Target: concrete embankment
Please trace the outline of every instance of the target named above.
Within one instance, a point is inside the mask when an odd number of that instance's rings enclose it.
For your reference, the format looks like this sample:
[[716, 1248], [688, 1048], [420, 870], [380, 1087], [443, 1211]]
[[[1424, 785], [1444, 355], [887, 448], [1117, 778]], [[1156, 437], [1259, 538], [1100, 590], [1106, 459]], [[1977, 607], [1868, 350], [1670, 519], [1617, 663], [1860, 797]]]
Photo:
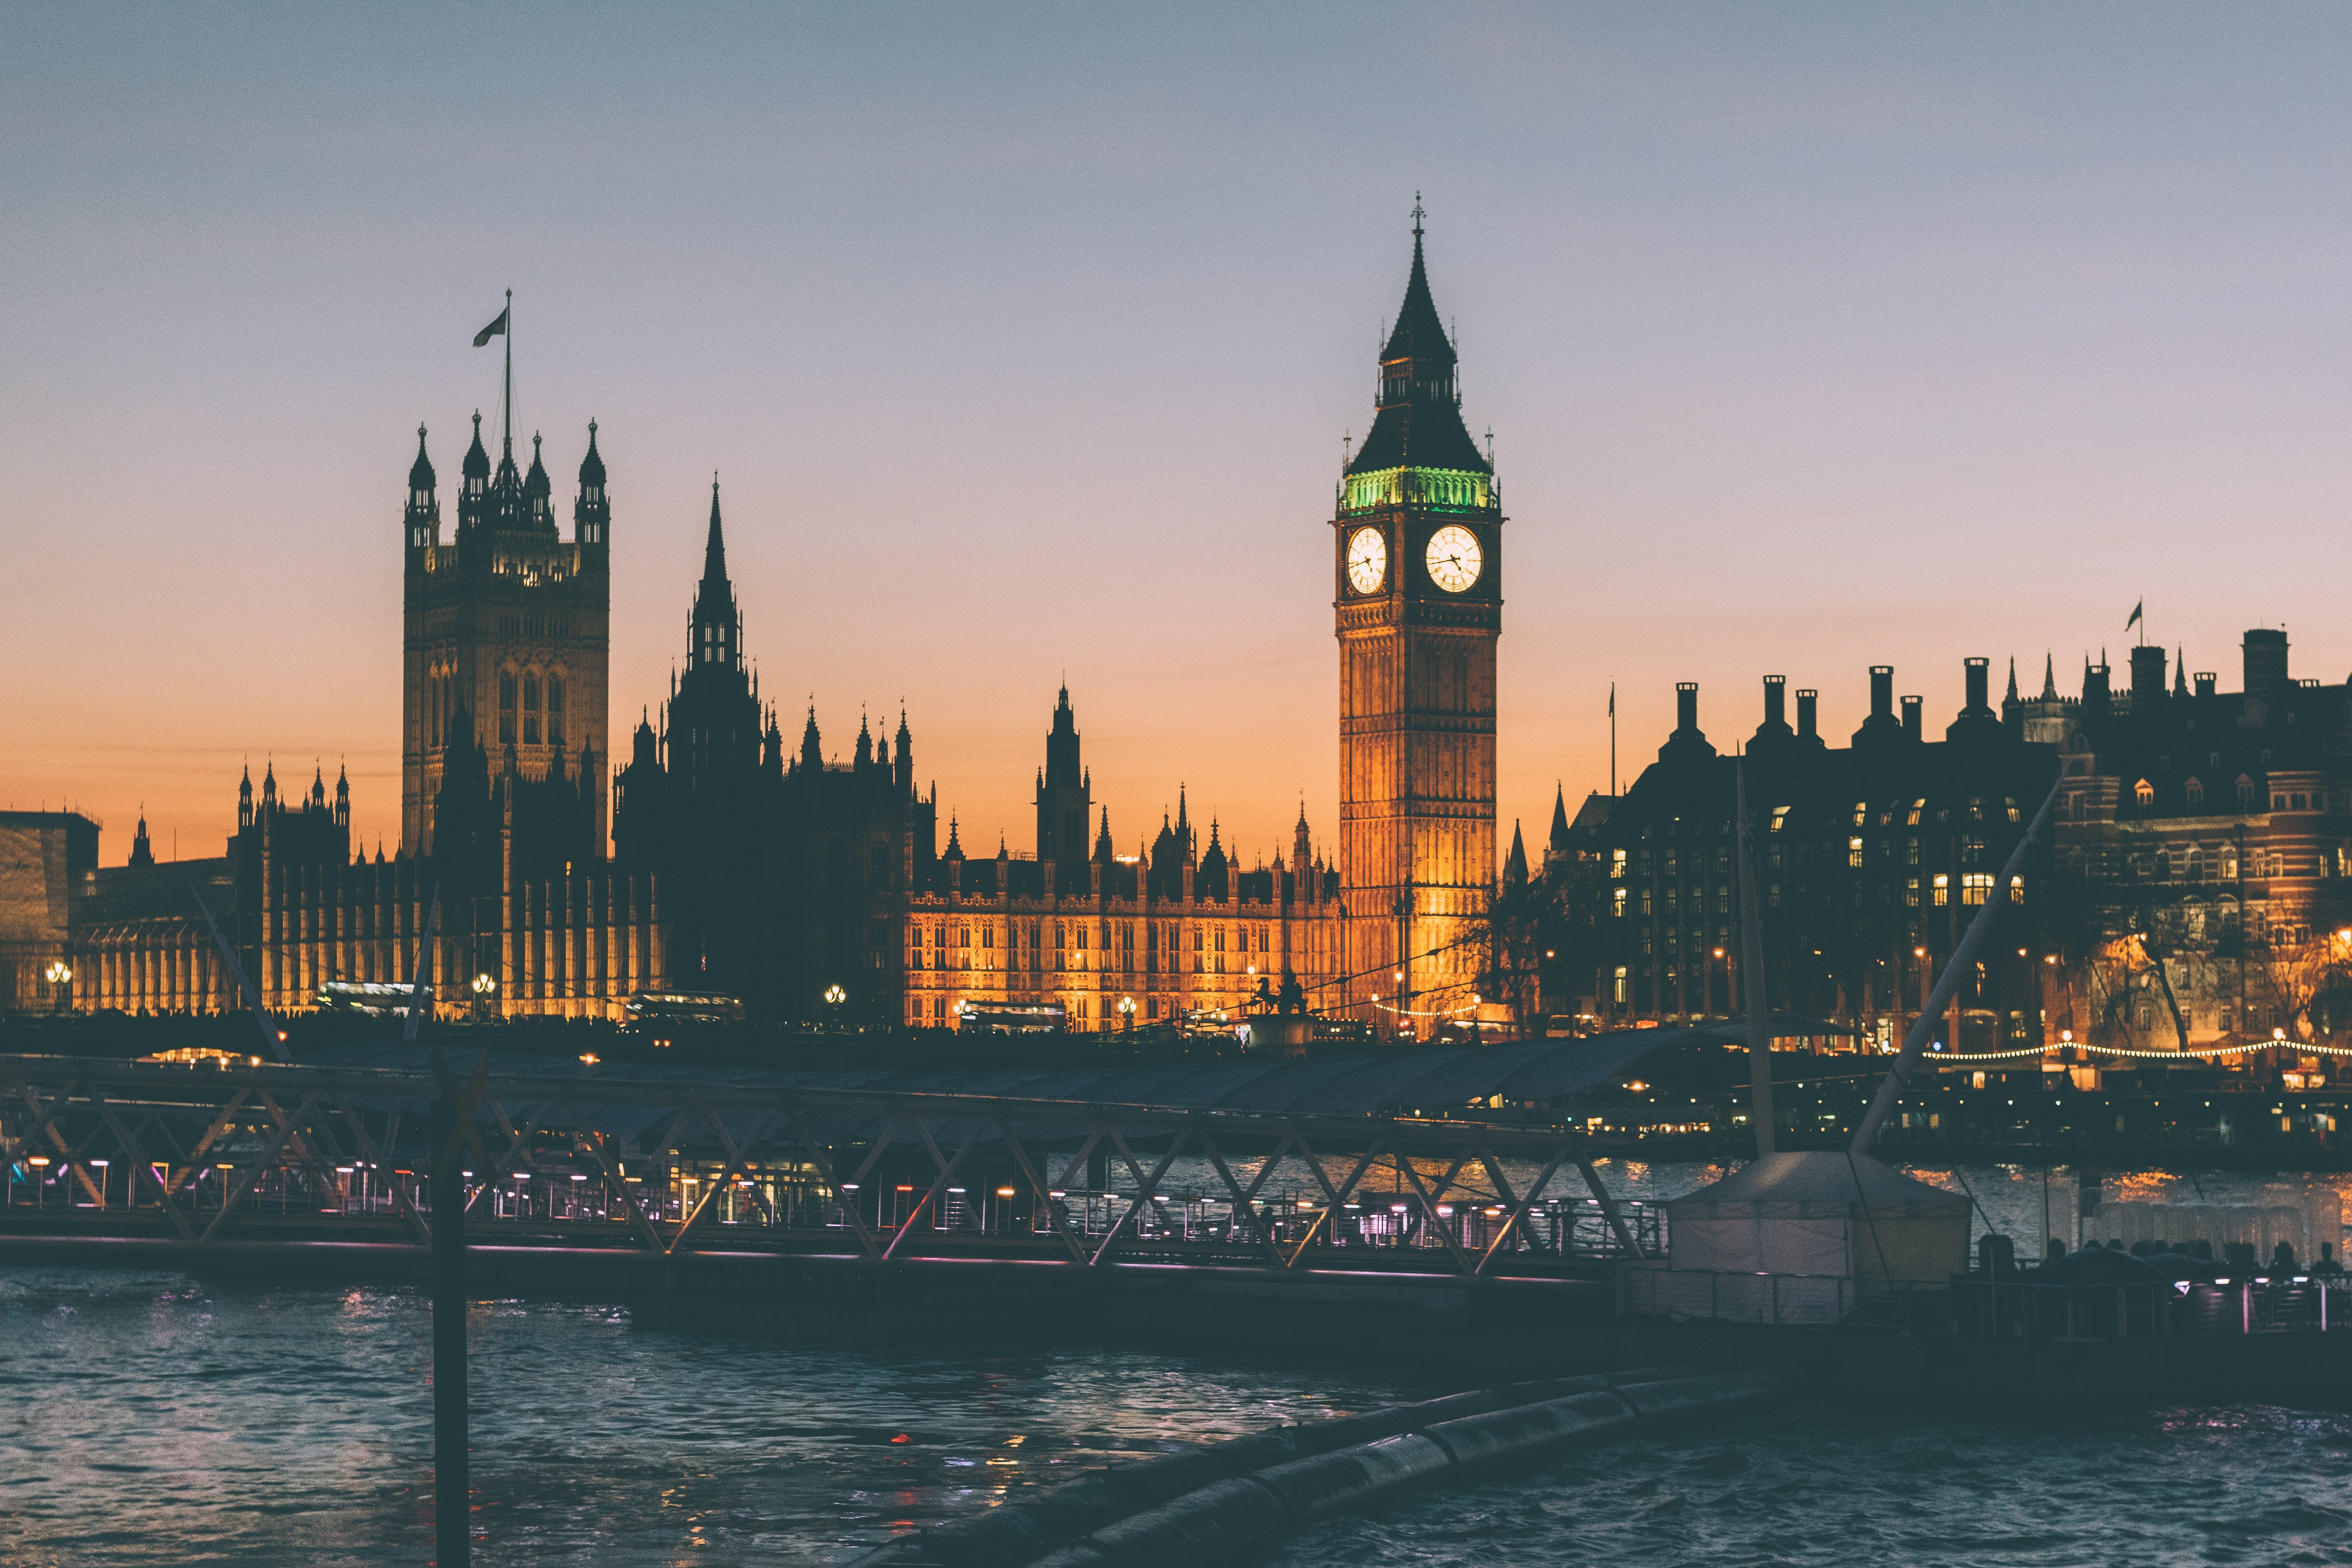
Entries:
[[1281, 1427], [1190, 1452], [1106, 1469], [1016, 1503], [899, 1539], [854, 1560], [853, 1568], [1175, 1568], [1222, 1563], [1310, 1524], [1384, 1503], [1411, 1489], [1476, 1481], [1556, 1458], [1581, 1441], [1731, 1409], [1764, 1396], [1784, 1381], [1771, 1372], [1696, 1376], [1681, 1366], [1517, 1384], [1325, 1422]]

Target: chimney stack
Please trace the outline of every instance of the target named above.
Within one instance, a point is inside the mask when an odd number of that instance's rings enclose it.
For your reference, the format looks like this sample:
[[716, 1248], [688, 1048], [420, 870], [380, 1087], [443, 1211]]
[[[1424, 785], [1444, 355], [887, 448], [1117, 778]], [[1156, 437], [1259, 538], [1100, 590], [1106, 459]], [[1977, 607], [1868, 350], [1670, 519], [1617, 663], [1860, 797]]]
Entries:
[[1906, 736], [1916, 742], [1924, 739], [1922, 715], [1923, 699], [1917, 695], [1906, 695], [1902, 700], [1902, 728]]
[[1768, 675], [1763, 678], [1764, 696], [1764, 724], [1768, 729], [1784, 727], [1786, 722], [1785, 712], [1786, 677], [1781, 675]]
[[1818, 692], [1816, 689], [1799, 689], [1796, 694], [1798, 708], [1797, 732], [1801, 738], [1812, 738], [1816, 737]]
[[1697, 682], [1677, 682], [1677, 733], [1694, 733], [1698, 731], [1697, 713]]
[[2133, 705], [2136, 710], [2150, 712], [2166, 696], [2167, 655], [2159, 645], [2141, 645], [2132, 648], [2130, 658]]
[[2218, 680], [2218, 672], [2196, 672], [2193, 677], [2196, 697], [2209, 697], [2215, 695]]
[[1974, 657], [1964, 659], [1966, 700], [1964, 712], [1970, 715], [1990, 712], [1989, 699], [1989, 658]]
[[1892, 666], [1876, 665], [1869, 668], [1871, 692], [1871, 717], [1874, 719], [1894, 717]]

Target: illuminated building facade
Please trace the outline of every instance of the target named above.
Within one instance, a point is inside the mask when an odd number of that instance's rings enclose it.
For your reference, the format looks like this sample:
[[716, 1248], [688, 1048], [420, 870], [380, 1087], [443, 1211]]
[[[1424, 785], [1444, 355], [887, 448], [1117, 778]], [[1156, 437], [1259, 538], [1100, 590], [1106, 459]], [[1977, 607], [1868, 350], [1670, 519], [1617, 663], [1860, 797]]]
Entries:
[[1496, 876], [1496, 662], [1501, 605], [1501, 511], [1491, 464], [1469, 436], [1460, 414], [1455, 351], [1437, 315], [1426, 277], [1418, 209], [1413, 258], [1403, 305], [1381, 355], [1376, 421], [1342, 474], [1333, 530], [1340, 687], [1339, 874], [1349, 918], [1346, 973], [1357, 977], [1343, 1005], [1360, 1018], [1395, 1021], [1459, 1010], [1474, 994], [1484, 963], [1484, 923]]
[[1239, 1014], [1262, 994], [1321, 1010], [1336, 1005], [1341, 955], [1339, 876], [1315, 855], [1303, 809], [1286, 858], [1244, 871], [1223, 847], [1213, 821], [1207, 849], [1200, 850], [1181, 788], [1178, 811], [1150, 846], [1130, 856], [1115, 853], [1107, 809], [1098, 814], [1091, 848], [1085, 837], [1091, 784], [1066, 687], [1055, 708], [1037, 787], [1037, 834], [1034, 851], [1015, 855], [1002, 843], [993, 858], [967, 858], [953, 823], [945, 852], [917, 862], [914, 890], [900, 910], [904, 946], [898, 976], [908, 1026], [954, 1027], [964, 1010], [1058, 1006], [1071, 1030], [1097, 1033], [1176, 1023], [1189, 1015]]
[[603, 858], [606, 825], [610, 501], [593, 423], [580, 469], [571, 540], [561, 537], [537, 437], [529, 474], [518, 473], [509, 431], [495, 475], [482, 445], [479, 415], [464, 460], [455, 538], [444, 542], [435, 473], [421, 425], [404, 510], [404, 668], [402, 852], [415, 857], [435, 848], [435, 802], [454, 752], [478, 744], [534, 791], [523, 810], [534, 815], [541, 802], [579, 817], [561, 858], [577, 862]]

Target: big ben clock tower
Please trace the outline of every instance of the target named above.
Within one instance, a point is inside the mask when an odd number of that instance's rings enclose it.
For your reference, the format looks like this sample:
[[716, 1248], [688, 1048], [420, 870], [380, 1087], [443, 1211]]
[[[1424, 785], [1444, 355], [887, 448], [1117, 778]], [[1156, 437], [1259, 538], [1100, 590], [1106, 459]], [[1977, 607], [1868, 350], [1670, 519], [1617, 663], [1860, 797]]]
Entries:
[[1491, 466], [1466, 431], [1460, 411], [1455, 352], [1440, 321], [1425, 276], [1421, 208], [1416, 206], [1412, 273], [1394, 329], [1381, 353], [1376, 421], [1342, 476], [1334, 523], [1336, 618], [1340, 669], [1340, 870], [1346, 921], [1347, 1011], [1387, 1025], [1409, 1018], [1420, 1038], [1440, 1019], [1471, 1006], [1484, 960], [1481, 929], [1492, 890], [1496, 848], [1496, 654], [1499, 632], [1502, 515]]

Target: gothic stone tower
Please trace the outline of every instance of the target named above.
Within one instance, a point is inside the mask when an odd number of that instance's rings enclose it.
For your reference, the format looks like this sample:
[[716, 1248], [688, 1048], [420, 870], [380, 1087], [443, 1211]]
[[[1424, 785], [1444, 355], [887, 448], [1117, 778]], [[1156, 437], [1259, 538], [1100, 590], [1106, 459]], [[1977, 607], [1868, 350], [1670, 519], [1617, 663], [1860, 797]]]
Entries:
[[562, 539], [551, 510], [550, 480], [537, 452], [528, 477], [517, 473], [510, 432], [493, 478], [476, 415], [473, 444], [465, 458], [456, 540], [443, 542], [433, 468], [425, 455], [422, 426], [405, 506], [403, 849], [413, 856], [432, 852], [436, 796], [447, 759], [469, 742], [481, 748], [495, 773], [510, 759], [524, 781], [572, 780], [592, 807], [589, 833], [578, 854], [601, 859], [606, 833], [609, 571], [609, 500], [593, 426], [580, 472], [572, 540]]
[[[1412, 267], [1402, 307], [1381, 358], [1376, 421], [1341, 479], [1334, 527], [1337, 634], [1340, 657], [1340, 869], [1347, 930], [1348, 1005], [1360, 1018], [1383, 1019], [1382, 1003], [1406, 1013], [1468, 1006], [1482, 968], [1479, 927], [1492, 892], [1496, 850], [1496, 662], [1501, 605], [1501, 510], [1490, 463], [1471, 439], [1460, 415], [1455, 352], [1438, 318], [1424, 272], [1420, 211], [1416, 207]], [[1430, 1018], [1414, 1018], [1415, 1032], [1426, 1038]]]

